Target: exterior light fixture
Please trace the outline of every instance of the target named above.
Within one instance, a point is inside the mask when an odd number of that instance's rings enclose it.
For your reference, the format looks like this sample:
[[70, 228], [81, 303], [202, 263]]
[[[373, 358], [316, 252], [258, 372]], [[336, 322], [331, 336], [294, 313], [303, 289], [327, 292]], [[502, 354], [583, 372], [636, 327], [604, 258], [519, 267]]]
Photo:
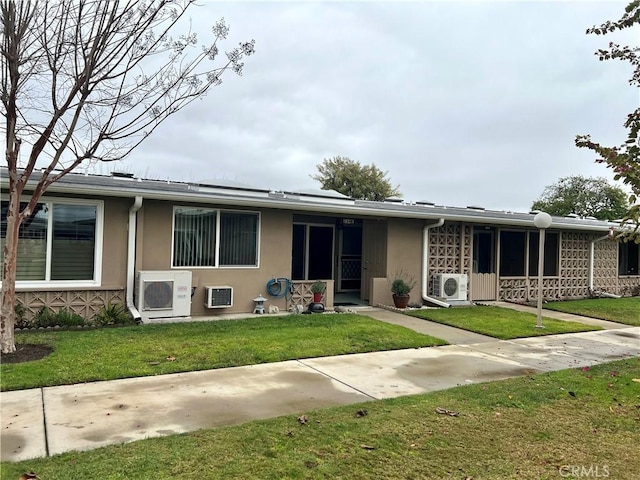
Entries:
[[545, 237], [546, 229], [550, 227], [552, 223], [552, 218], [547, 212], [538, 212], [534, 218], [534, 224], [539, 230], [539, 247], [538, 270], [538, 287], [537, 310], [537, 321], [536, 328], [544, 328], [542, 322], [542, 310], [543, 288], [544, 251]]

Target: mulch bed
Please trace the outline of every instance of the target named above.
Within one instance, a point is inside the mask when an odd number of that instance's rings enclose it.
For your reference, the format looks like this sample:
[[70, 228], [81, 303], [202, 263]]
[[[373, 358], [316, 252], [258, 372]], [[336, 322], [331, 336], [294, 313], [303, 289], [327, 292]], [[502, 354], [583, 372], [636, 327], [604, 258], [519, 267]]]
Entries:
[[9, 364], [26, 362], [38, 360], [44, 358], [53, 352], [53, 347], [41, 344], [16, 344], [16, 352], [9, 354], [0, 353], [0, 362]]

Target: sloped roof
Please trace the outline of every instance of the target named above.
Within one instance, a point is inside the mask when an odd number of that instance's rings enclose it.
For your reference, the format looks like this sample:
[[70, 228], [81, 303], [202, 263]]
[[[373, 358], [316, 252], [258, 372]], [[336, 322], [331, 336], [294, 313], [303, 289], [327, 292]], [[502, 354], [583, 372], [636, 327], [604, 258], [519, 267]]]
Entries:
[[[430, 202], [408, 203], [396, 200], [382, 202], [351, 199], [337, 192], [317, 190], [280, 191], [235, 185], [212, 185], [208, 183], [178, 182], [165, 180], [143, 179], [125, 175], [101, 175], [77, 173], [69, 173], [48, 188], [48, 193], [67, 193], [83, 195], [130, 198], [141, 196], [146, 199], [167, 200], [177, 202], [209, 203], [219, 205], [270, 208], [348, 216], [424, 219], [428, 222], [443, 218], [447, 221], [459, 221], [482, 224], [533, 227], [534, 213], [523, 213], [482, 209], [476, 206], [460, 207], [437, 205]], [[558, 228], [606, 232], [619, 224], [585, 218], [553, 217], [552, 228]], [[2, 189], [8, 187], [7, 168], [1, 168]], [[34, 184], [39, 178], [39, 172], [34, 172], [28, 184]]]

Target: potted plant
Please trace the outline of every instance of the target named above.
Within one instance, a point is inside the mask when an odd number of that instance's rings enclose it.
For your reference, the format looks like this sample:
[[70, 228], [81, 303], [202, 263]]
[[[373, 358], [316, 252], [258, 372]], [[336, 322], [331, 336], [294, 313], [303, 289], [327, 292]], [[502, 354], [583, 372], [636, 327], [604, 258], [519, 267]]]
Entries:
[[312, 284], [310, 289], [313, 294], [313, 302], [316, 303], [320, 303], [322, 300], [323, 295], [326, 289], [326, 287], [325, 283], [319, 280], [317, 280]]
[[406, 308], [409, 302], [410, 298], [410, 292], [414, 286], [415, 282], [409, 279], [407, 279], [401, 276], [396, 277], [391, 284], [391, 290], [394, 302], [395, 308]]

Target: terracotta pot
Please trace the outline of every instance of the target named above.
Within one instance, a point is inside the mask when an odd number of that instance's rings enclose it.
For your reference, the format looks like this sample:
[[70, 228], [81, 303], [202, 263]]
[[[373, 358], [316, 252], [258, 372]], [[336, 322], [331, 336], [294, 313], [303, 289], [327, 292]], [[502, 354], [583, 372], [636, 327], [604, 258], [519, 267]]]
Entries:
[[397, 295], [393, 295], [394, 304], [396, 308], [407, 308], [410, 299], [410, 295]]
[[322, 300], [323, 294], [320, 292], [313, 292], [313, 302], [316, 303], [320, 303]]

